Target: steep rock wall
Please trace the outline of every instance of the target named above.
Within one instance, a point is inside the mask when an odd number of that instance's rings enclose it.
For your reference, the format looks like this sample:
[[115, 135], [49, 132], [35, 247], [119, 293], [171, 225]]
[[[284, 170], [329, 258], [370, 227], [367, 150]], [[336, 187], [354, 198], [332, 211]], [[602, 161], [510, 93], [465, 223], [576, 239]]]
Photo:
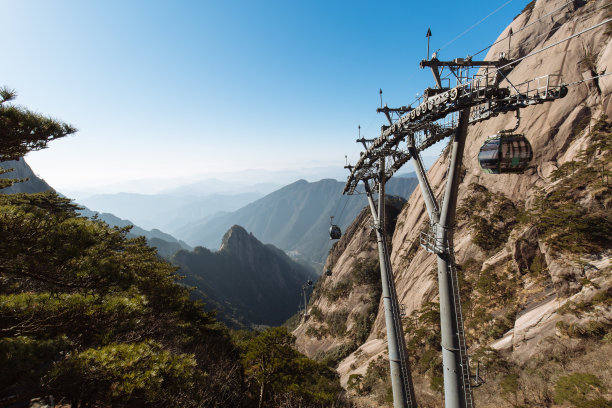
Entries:
[[[457, 263], [461, 265], [476, 260], [477, 271], [494, 270], [513, 278], [515, 310], [510, 314], [509, 330], [488, 336], [486, 342], [474, 334], [471, 349], [487, 346], [504, 353], [517, 364], [527, 364], [530, 359], [547, 350], [553, 340], [563, 338], [564, 334], [559, 332], [559, 321], [566, 326], [581, 318], [557, 312], [565, 304], [583, 303], [597, 291], [605, 291], [611, 284], [609, 251], [583, 256], [578, 261], [553, 250], [531, 229], [517, 224], [499, 248], [489, 252], [474, 243], [474, 232], [469, 220], [458, 217], [454, 238]], [[486, 138], [502, 129], [512, 128], [515, 123], [514, 113], [503, 114], [485, 122], [469, 126], [464, 155], [458, 205], [464, 204], [475, 194], [473, 186], [480, 186], [492, 197], [506, 197], [518, 209], [532, 206], [541, 190], [548, 191], [555, 186], [550, 178], [555, 170], [579, 157], [580, 152], [593, 143], [588, 136], [590, 128], [606, 115], [612, 116], [612, 75], [568, 87], [570, 92], [564, 99], [522, 109], [519, 131], [528, 137], [534, 149], [534, 158], [530, 167], [522, 175], [488, 175], [481, 172], [477, 159], [480, 147]], [[419, 310], [426, 302], [437, 301], [437, 283], [432, 272], [436, 265], [435, 257], [416, 245], [420, 231], [429, 224], [420, 190], [416, 189], [399, 215], [392, 241], [391, 259], [400, 304], [404, 305], [407, 317]], [[609, 5], [604, 1], [575, 2], [549, 16], [545, 16], [565, 4], [565, 0], [546, 1], [539, 0], [520, 15], [500, 34], [498, 40], [505, 38], [511, 28], [514, 33], [509, 58], [518, 58], [584, 30], [610, 17]], [[514, 85], [547, 74], [561, 74], [564, 83], [569, 84], [607, 72], [612, 64], [612, 44], [609, 27], [605, 25], [524, 60], [510, 71], [508, 78]], [[363, 374], [375, 356], [386, 354], [383, 306], [379, 304], [377, 316], [367, 341], [339, 363], [337, 369], [345, 386], [352, 374]], [[339, 272], [348, 268], [351, 256], [373, 256], [372, 242], [365, 246], [356, 239], [344, 245], [352, 250], [334, 264]], [[429, 170], [429, 177], [437, 197], [441, 199], [447, 163], [441, 158]], [[521, 268], [533, 263], [535, 259], [541, 259], [543, 274], [538, 278], [523, 273]], [[430, 390], [419, 388], [417, 392], [419, 398], [433, 406], [441, 403], [441, 393], [432, 399]], [[508, 41], [501, 41], [489, 50], [486, 59], [496, 59], [500, 52], [507, 52]], [[609, 303], [598, 309], [601, 321], [609, 325], [612, 313]], [[484, 401], [477, 390], [476, 397], [481, 406], [505, 404], [499, 396]], [[582, 197], [580, 204], [588, 208], [593, 197]], [[501, 308], [493, 311], [493, 317], [509, 311]], [[590, 264], [590, 272], [579, 265]], [[298, 330], [298, 343], [303, 340]], [[585, 278], [593, 284], [584, 284]]]

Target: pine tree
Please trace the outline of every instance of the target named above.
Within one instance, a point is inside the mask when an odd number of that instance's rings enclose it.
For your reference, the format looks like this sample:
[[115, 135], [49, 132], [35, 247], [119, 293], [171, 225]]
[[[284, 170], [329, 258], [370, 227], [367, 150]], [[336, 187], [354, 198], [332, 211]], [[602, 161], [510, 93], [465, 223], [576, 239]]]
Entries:
[[[30, 151], [44, 149], [49, 141], [63, 137], [77, 131], [72, 126], [32, 112], [24, 108], [6, 103], [16, 98], [16, 92], [3, 86], [0, 90], [0, 161], [17, 160]], [[21, 179], [0, 178], [0, 189], [11, 186], [15, 183], [25, 181]], [[0, 167], [0, 174], [10, 173], [13, 169]]]

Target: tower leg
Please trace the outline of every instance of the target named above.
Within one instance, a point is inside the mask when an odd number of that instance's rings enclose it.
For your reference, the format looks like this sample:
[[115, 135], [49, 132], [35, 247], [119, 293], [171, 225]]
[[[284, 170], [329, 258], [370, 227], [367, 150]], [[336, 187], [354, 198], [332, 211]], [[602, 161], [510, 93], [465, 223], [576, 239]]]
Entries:
[[460, 112], [458, 126], [455, 133], [450, 152], [450, 161], [442, 206], [438, 214], [435, 199], [416, 148], [412, 146], [408, 147], [416, 170], [423, 197], [428, 211], [435, 236], [438, 271], [438, 278], [440, 309], [441, 337], [443, 368], [445, 408], [455, 408], [472, 407], [472, 402], [463, 326], [454, 267], [454, 250], [452, 240], [452, 228], [454, 224], [460, 168], [462, 160], [469, 115], [469, 108]]
[[[368, 181], [364, 181], [365, 188], [373, 219], [377, 238], [381, 276], [382, 293], [387, 335], [394, 408], [417, 407], [410, 372], [408, 368], [408, 364], [400, 317], [399, 306], [393, 280], [383, 228], [384, 219], [380, 217], [384, 215], [384, 187], [382, 187], [377, 210]], [[380, 179], [383, 186], [385, 181]]]

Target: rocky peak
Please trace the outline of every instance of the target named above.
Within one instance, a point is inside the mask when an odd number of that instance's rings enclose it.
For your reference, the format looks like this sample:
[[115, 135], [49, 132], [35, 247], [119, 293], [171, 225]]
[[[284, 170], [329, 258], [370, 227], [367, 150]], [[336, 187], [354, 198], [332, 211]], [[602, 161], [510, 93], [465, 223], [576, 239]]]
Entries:
[[26, 162], [24, 158], [21, 158], [17, 160], [0, 162], [0, 167], [6, 170], [11, 169], [13, 170], [6, 173], [0, 174], [0, 178], [24, 180], [25, 181], [18, 182], [9, 187], [0, 190], [0, 193], [8, 194], [19, 193], [34, 193], [48, 191], [54, 190], [44, 180], [38, 177]]
[[255, 247], [261, 247], [262, 243], [254, 237], [252, 233], [247, 232], [244, 228], [238, 225], [234, 225], [226, 232], [222, 239], [221, 251], [225, 251], [236, 254], [246, 250], [252, 249]]

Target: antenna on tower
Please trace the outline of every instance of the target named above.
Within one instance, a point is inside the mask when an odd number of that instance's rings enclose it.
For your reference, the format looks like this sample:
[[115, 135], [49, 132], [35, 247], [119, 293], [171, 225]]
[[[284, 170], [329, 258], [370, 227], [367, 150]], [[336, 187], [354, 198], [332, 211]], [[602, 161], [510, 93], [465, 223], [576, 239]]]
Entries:
[[348, 161], [347, 155], [345, 155], [345, 164], [344, 168], [348, 169], [350, 173], [351, 171], [352, 173], [352, 168], [353, 170], [354, 166], [350, 165]]
[[427, 52], [426, 59], [429, 59], [430, 57], [429, 50], [430, 52], [430, 38], [432, 35], [430, 28], [429, 27], [426, 34], [427, 42]]

